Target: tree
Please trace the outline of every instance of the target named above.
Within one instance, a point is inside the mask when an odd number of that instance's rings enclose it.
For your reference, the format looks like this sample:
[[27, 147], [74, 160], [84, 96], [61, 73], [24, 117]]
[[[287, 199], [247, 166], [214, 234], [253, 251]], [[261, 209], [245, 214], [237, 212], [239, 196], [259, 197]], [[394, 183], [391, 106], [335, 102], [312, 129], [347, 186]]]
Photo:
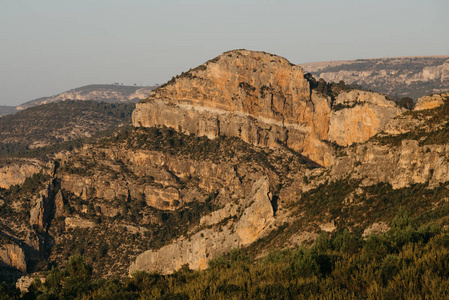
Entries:
[[397, 105], [401, 107], [403, 107], [410, 110], [413, 109], [414, 105], [414, 102], [412, 98], [408, 97], [404, 97], [397, 101], [396, 100]]

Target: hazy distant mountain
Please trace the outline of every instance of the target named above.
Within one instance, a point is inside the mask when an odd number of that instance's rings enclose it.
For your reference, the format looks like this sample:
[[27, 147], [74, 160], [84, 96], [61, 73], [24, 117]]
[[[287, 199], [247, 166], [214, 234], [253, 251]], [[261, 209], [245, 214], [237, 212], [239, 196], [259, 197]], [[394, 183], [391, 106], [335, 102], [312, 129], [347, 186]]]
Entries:
[[44, 97], [29, 101], [17, 107], [17, 110], [22, 110], [30, 107], [53, 102], [57, 102], [67, 100], [90, 100], [112, 102], [137, 102], [140, 100], [148, 97], [150, 93], [155, 87], [153, 86], [127, 86], [115, 84], [114, 85], [102, 84], [92, 84], [67, 91], [51, 97]]
[[341, 80], [348, 84], [357, 84], [375, 91], [400, 98], [405, 97], [410, 97], [415, 99], [428, 94], [442, 92], [449, 90], [449, 56], [428, 56], [426, 57], [410, 57], [367, 59], [363, 59], [343, 61], [335, 61], [308, 63], [299, 65], [306, 71], [312, 73], [317, 79], [322, 77], [325, 81], [332, 82], [338, 82]]
[[0, 116], [1, 116], [14, 113], [16, 112], [16, 107], [14, 106], [0, 106]]
[[68, 100], [63, 102], [45, 104], [33, 107], [20, 111], [13, 115], [10, 115], [0, 118], [0, 157], [6, 153], [13, 154], [29, 148], [37, 148], [75, 140], [91, 136], [98, 132], [112, 128], [131, 124], [131, 114], [135, 106], [135, 103], [108, 103], [96, 101], [78, 101]]

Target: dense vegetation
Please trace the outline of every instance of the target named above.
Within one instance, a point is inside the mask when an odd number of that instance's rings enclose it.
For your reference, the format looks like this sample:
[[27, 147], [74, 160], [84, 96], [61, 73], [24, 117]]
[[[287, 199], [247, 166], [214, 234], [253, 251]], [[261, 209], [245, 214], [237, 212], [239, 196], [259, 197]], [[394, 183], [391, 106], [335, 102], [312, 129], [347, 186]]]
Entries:
[[[303, 76], [309, 81], [310, 88], [325, 96], [329, 96], [333, 101], [339, 93], [343, 91], [348, 91], [352, 89], [364, 89], [360, 86], [352, 85], [348, 85], [343, 81], [337, 82], [339, 83], [333, 82], [329, 83], [325, 81], [325, 80], [321, 78], [317, 80], [313, 77], [311, 73], [308, 73]], [[334, 110], [338, 110], [342, 108], [337, 108], [333, 107]]]
[[449, 297], [449, 231], [437, 226], [421, 226], [402, 209], [393, 220], [389, 231], [383, 234], [373, 235], [365, 239], [345, 229], [330, 235], [322, 232], [312, 247], [276, 250], [257, 260], [243, 250], [232, 250], [228, 255], [214, 259], [209, 264], [209, 269], [202, 271], [192, 271], [186, 266], [172, 275], [148, 274], [141, 271], [122, 281], [98, 279], [92, 277], [92, 270], [80, 256], [73, 256], [64, 269], [54, 269], [48, 273], [44, 284], [36, 279], [27, 293], [21, 297], [17, 290], [4, 286], [0, 287], [5, 299], [201, 299], [362, 299], [406, 299], [425, 298], [440, 299]]

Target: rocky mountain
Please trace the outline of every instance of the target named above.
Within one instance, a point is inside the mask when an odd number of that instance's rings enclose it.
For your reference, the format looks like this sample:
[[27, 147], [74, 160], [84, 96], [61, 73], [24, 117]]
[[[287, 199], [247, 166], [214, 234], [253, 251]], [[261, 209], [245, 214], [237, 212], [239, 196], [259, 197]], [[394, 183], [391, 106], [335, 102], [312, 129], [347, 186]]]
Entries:
[[[447, 241], [449, 182], [448, 138], [449, 93], [441, 93], [420, 98], [414, 110], [403, 109], [379, 93], [352, 89], [345, 85], [319, 82], [283, 58], [262, 52], [236, 50], [227, 52], [175, 78], [152, 92], [148, 98], [137, 104], [132, 117], [133, 127], [121, 127], [108, 134], [89, 139], [73, 149], [54, 149], [38, 157], [29, 149], [20, 155], [3, 157], [0, 169], [0, 253], [2, 278], [10, 282], [27, 273], [48, 276], [45, 284], [35, 283], [33, 289], [41, 294], [88, 293], [93, 297], [110, 293], [143, 291], [155, 298], [198, 294], [199, 298], [216, 297], [231, 298], [245, 291], [258, 298], [271, 293], [319, 295], [333, 293], [357, 292], [364, 297], [392, 295], [399, 290], [390, 285], [402, 279], [409, 288], [405, 277], [413, 267], [433, 263], [435, 267], [419, 269], [420, 276], [432, 276], [415, 282], [418, 295], [425, 292], [425, 281], [445, 283], [446, 272], [438, 266], [448, 256]], [[87, 270], [74, 254], [81, 255], [92, 265], [94, 277], [117, 278], [135, 275], [121, 286], [117, 281], [97, 282], [85, 289], [63, 290], [86, 277], [74, 276]], [[415, 262], [420, 250], [433, 254], [427, 261]], [[369, 276], [359, 269], [370, 265]], [[282, 287], [275, 280], [286, 277]], [[67, 263], [64, 273], [56, 271]], [[425, 227], [412, 226], [412, 220]]]
[[300, 65], [306, 72], [310, 72], [317, 78], [322, 78], [326, 81], [331, 82], [338, 82], [342, 80], [347, 84], [354, 84], [359, 85], [374, 91], [386, 94], [393, 98], [398, 98], [409, 97], [415, 100], [427, 94], [443, 92], [449, 90], [449, 56], [408, 57], [369, 59], [362, 59], [343, 61], [334, 61], [300, 64]]
[[143, 87], [139, 86], [127, 86], [116, 84], [92, 84], [67, 91], [51, 97], [44, 97], [29, 101], [22, 104], [17, 107], [18, 111], [31, 107], [39, 105], [68, 100], [89, 100], [109, 102], [115, 103], [116, 102], [136, 102], [146, 98], [155, 87], [153, 86], [147, 86]]
[[[320, 164], [327, 166], [333, 164], [333, 151], [327, 142], [335, 142], [344, 146], [357, 142], [363, 142], [382, 129], [388, 119], [401, 113], [401, 109], [382, 95], [375, 93], [353, 90], [342, 91], [336, 96], [323, 94], [311, 88], [308, 81], [304, 76], [302, 69], [289, 63], [286, 59], [261, 52], [239, 50], [226, 53], [174, 79], [154, 91], [149, 98], [138, 104], [133, 114], [133, 125], [148, 127], [164, 125], [184, 133], [215, 138], [221, 135], [239, 137], [244, 141], [259, 146], [273, 148], [281, 143]], [[371, 122], [361, 122], [366, 113], [371, 115]], [[351, 106], [351, 114], [340, 109]]]

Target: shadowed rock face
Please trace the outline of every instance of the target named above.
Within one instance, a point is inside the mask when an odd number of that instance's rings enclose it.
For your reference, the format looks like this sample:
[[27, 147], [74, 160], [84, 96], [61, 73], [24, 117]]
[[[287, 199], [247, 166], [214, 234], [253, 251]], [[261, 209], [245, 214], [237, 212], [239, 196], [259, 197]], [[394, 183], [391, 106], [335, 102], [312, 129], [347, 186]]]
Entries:
[[2, 245], [0, 248], [0, 262], [2, 262], [8, 266], [12, 267], [23, 273], [25, 273], [27, 269], [25, 257], [25, 255], [21, 247], [15, 244], [5, 244], [7, 245]]
[[289, 63], [286, 59], [262, 52], [236, 50], [224, 53], [218, 57], [170, 81], [153, 92], [149, 98], [138, 104], [133, 114], [133, 126], [140, 127], [166, 126], [187, 134], [206, 136], [212, 139], [222, 135], [237, 137], [254, 145], [273, 148], [282, 143], [324, 166], [332, 165], [334, 161], [333, 151], [324, 141], [329, 140], [345, 146], [357, 142], [365, 141], [382, 129], [386, 122], [402, 112], [393, 102], [376, 93], [357, 91], [344, 92], [336, 98], [336, 104], [352, 104], [339, 112], [332, 110], [332, 99], [311, 90], [302, 69]]

